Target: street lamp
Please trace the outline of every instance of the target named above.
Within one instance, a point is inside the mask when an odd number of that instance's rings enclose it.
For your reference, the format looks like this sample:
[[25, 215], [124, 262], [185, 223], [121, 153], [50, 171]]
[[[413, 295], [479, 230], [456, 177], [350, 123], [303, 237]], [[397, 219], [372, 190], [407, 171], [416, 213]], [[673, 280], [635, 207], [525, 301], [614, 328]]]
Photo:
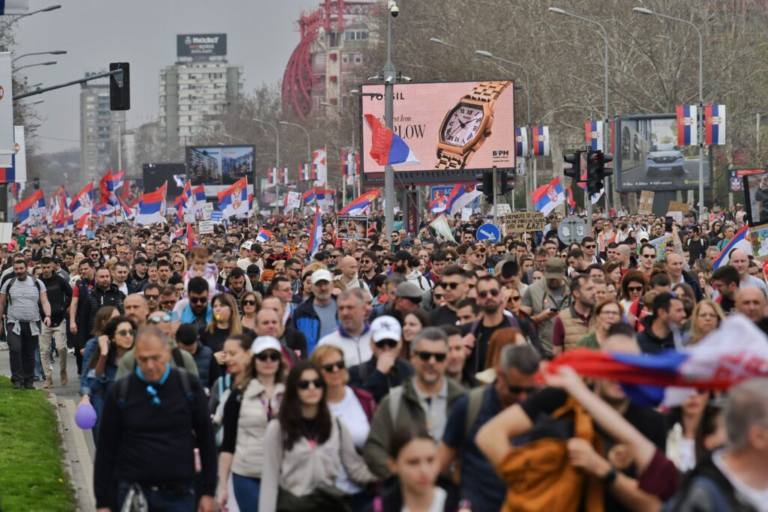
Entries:
[[[463, 52], [467, 51], [466, 49], [446, 42], [441, 39], [432, 37], [429, 41], [433, 43], [449, 47]], [[471, 54], [471, 60], [472, 80], [475, 80], [475, 62], [476, 52]]]
[[304, 131], [305, 135], [307, 139], [307, 147], [308, 161], [311, 165], [312, 159], [311, 142], [310, 135], [307, 129], [303, 126], [299, 124], [283, 121], [278, 122], [280, 125], [297, 127]]
[[[685, 24], [693, 28], [697, 33], [699, 41], [699, 112], [697, 117], [702, 116], [703, 102], [703, 39], [701, 31], [697, 25], [687, 20], [670, 16], [656, 12], [646, 8], [636, 7], [632, 9], [634, 13], [659, 17]], [[704, 150], [701, 121], [697, 119], [698, 142], [699, 148], [699, 218], [702, 218], [704, 207], [704, 181], [703, 177], [704, 173], [703, 169], [704, 159]]]
[[0, 38], [2, 38], [7, 30], [14, 24], [26, 17], [45, 12], [48, 12], [59, 9], [62, 7], [59, 3], [55, 5], [51, 5], [44, 8], [33, 11], [26, 14], [20, 15], [15, 18], [8, 23], [3, 29], [0, 33]]
[[57, 64], [57, 62], [55, 61], [51, 61], [47, 62], [39, 63], [27, 65], [16, 68], [15, 71], [19, 71], [23, 69], [28, 68], [39, 66], [48, 66]]
[[[550, 7], [548, 12], [569, 16], [574, 18], [599, 27], [600, 31], [605, 43], [604, 58], [604, 97], [605, 119], [606, 125], [609, 121], [609, 41], [607, 32], [603, 25], [596, 21], [588, 18], [577, 15], [559, 8]], [[609, 177], [606, 181], [605, 191], [606, 203], [606, 216], [608, 216], [610, 211], [610, 181]], [[606, 135], [610, 130], [604, 129]], [[609, 145], [604, 146], [609, 148]], [[591, 204], [591, 199], [588, 203]]]
[[54, 50], [56, 51], [37, 52], [24, 54], [12, 60], [12, 64], [13, 63], [21, 59], [29, 56], [42, 55], [63, 55], [68, 53], [64, 50]]

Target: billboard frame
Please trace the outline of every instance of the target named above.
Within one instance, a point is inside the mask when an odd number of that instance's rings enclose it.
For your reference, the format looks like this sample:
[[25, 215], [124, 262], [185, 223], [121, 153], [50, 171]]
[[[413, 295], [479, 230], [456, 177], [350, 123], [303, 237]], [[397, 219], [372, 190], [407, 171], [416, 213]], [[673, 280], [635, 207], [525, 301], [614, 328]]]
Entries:
[[[683, 190], [698, 190], [698, 183], [690, 188], [673, 188], [637, 187], [625, 188], [620, 172], [621, 164], [621, 129], [623, 121], [640, 120], [669, 119], [676, 120], [678, 116], [674, 113], [662, 113], [660, 114], [641, 114], [617, 116], [613, 118], [613, 151], [614, 187], [616, 191], [624, 193], [629, 192], [634, 193], [646, 190], [657, 192], [665, 192]], [[709, 165], [709, 184], [704, 186], [704, 189], [711, 190], [714, 185], [714, 161], [712, 149], [710, 145], [707, 158]]]
[[[216, 149], [221, 150], [227, 148], [251, 148], [253, 155], [253, 167], [251, 175], [246, 177], [248, 181], [252, 182], [254, 197], [257, 197], [258, 189], [257, 153], [255, 144], [240, 144], [236, 145], [184, 145], [184, 162], [186, 170], [186, 174], [187, 180], [191, 182], [189, 154], [191, 148], [200, 149]], [[231, 185], [222, 183], [218, 184], [202, 184], [206, 187], [214, 186], [219, 187], [227, 187]], [[206, 189], [206, 197], [217, 197], [217, 194], [208, 194]], [[198, 186], [194, 184], [192, 186]], [[223, 182], [223, 174], [222, 179]]]
[[[483, 172], [492, 170], [492, 168], [480, 169], [401, 171], [394, 170], [394, 182], [396, 188], [405, 188], [410, 185], [430, 185], [451, 184], [481, 181]], [[358, 84], [357, 90], [361, 92], [358, 96], [359, 120], [359, 152], [361, 156], [359, 172], [362, 187], [371, 188], [380, 188], [384, 186], [384, 180], [385, 172], [364, 173], [364, 146], [365, 122], [363, 118], [363, 102], [366, 97], [365, 88], [382, 86], [385, 84]], [[513, 107], [516, 98], [515, 91], [516, 80], [512, 78], [485, 78], [481, 80], [459, 80], [412, 82], [396, 84], [392, 87], [404, 86], [438, 84], [465, 83], [493, 81], [510, 81], [513, 94]], [[510, 167], [497, 167], [497, 171], [516, 175], [516, 166]], [[516, 107], [513, 112], [513, 123], [512, 132], [514, 135], [517, 125], [514, 118], [517, 112]], [[514, 137], [510, 144], [514, 153], [516, 147]], [[516, 163], [516, 153], [511, 161]], [[386, 101], [382, 96], [381, 101]]]

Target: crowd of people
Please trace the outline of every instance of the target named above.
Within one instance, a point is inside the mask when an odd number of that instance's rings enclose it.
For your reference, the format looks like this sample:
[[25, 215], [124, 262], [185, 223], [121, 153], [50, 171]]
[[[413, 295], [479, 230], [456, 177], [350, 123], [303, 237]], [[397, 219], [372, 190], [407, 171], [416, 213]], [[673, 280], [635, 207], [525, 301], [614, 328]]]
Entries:
[[[557, 237], [558, 215], [552, 215], [544, 232], [510, 234], [495, 242], [476, 240], [482, 217], [450, 221], [454, 241], [446, 241], [427, 226], [412, 235], [398, 229], [386, 240], [382, 214], [373, 214], [367, 240], [336, 239], [332, 214], [326, 216], [319, 248], [310, 247], [311, 216], [257, 218], [200, 236], [198, 247], [188, 247], [165, 227], [103, 226], [89, 239], [68, 233], [14, 233], [13, 247], [1, 246], [0, 308], [15, 389], [66, 385], [76, 370], [67, 364], [67, 350], [74, 354], [83, 402], [96, 409], [94, 487], [97, 510], [222, 511], [565, 511], [768, 511], [768, 380], [752, 379], [723, 392], [689, 389], [679, 407], [659, 408], [635, 401], [617, 381], [580, 378], [570, 367], [545, 372], [549, 360], [576, 349], [635, 354], [683, 353], [713, 335], [728, 315], [742, 314], [768, 333], [768, 286], [761, 266], [743, 249], [730, 250], [725, 265], [719, 258], [745, 219], [721, 213], [702, 220], [686, 217], [682, 225], [654, 216], [627, 215], [608, 219], [594, 215], [592, 232], [579, 243], [563, 244]], [[268, 228], [274, 236], [257, 242], [259, 228]], [[663, 248], [648, 242], [669, 234]]]

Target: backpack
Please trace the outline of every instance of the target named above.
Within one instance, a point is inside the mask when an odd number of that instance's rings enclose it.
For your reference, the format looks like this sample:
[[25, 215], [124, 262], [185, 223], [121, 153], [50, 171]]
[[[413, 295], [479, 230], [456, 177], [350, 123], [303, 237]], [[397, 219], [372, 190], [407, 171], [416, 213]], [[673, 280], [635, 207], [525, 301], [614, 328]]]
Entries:
[[[604, 512], [604, 486], [596, 477], [588, 475], [570, 464], [567, 449], [567, 439], [547, 437], [538, 439], [516, 448], [507, 454], [497, 468], [498, 475], [508, 487], [503, 512], [535, 512], [549, 510], [564, 512], [576, 512], [581, 509], [596, 512]], [[550, 418], [567, 418], [573, 425], [573, 437], [588, 440], [598, 453], [602, 453], [602, 441], [595, 431], [591, 418], [573, 398], [569, 397], [566, 403], [552, 414]]]
[[[176, 369], [183, 370], [186, 372], [185, 367], [185, 363], [181, 351], [180, 347], [174, 347], [171, 352], [173, 360], [176, 365]], [[134, 364], [132, 370], [130, 371], [134, 372], [137, 365], [137, 363], [134, 357]]]
[[[8, 286], [6, 290], [7, 294], [7, 306], [10, 307], [12, 303], [11, 289], [13, 285], [16, 282], [17, 278], [15, 275], [9, 280]], [[33, 276], [29, 276], [33, 281], [39, 293], [42, 291], [39, 280]], [[42, 308], [42, 304], [38, 298], [38, 306], [39, 312], [41, 319], [45, 317], [44, 312]]]
[[232, 384], [231, 379], [231, 374], [227, 374], [217, 379], [219, 392], [219, 401], [213, 416], [213, 421], [215, 432], [215, 438], [217, 447], [220, 447], [223, 441], [224, 430], [223, 427], [223, 420], [224, 408], [231, 392], [231, 388]]
[[[179, 375], [184, 393], [187, 399], [186, 401], [188, 404], [192, 415], [196, 410], [196, 395], [192, 389], [189, 373], [182, 367], [177, 367], [176, 370]], [[124, 408], [127, 404], [130, 376], [127, 376], [117, 381], [118, 391], [118, 406], [120, 409]]]

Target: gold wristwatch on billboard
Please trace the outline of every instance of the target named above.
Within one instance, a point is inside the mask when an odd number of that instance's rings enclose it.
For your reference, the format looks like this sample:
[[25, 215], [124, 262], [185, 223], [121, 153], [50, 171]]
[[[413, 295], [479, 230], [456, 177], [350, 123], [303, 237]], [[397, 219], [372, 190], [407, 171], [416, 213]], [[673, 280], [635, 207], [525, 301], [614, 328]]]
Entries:
[[495, 103], [505, 88], [511, 85], [512, 81], [484, 81], [476, 84], [472, 91], [461, 98], [457, 104], [448, 111], [443, 120], [438, 133], [437, 158], [435, 169], [449, 170], [465, 168], [476, 151], [480, 149], [485, 141], [491, 134], [491, 128], [493, 124]]

